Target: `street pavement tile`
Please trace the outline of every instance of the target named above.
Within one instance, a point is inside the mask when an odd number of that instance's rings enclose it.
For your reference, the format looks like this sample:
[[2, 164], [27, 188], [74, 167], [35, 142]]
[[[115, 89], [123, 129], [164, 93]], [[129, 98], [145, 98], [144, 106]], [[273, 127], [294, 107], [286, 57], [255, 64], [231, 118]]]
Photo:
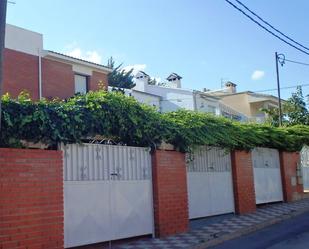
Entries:
[[139, 240], [116, 246], [115, 249], [173, 249], [190, 248], [200, 243], [223, 236], [225, 234], [229, 234], [240, 231], [242, 229], [251, 227], [269, 220], [277, 219], [279, 217], [305, 208], [309, 208], [309, 198], [292, 203], [279, 203], [268, 205], [258, 208], [256, 212], [249, 214], [230, 217], [212, 224], [192, 230], [187, 233], [180, 234], [166, 238], [160, 239], [157, 238], [153, 239], [152, 238]]

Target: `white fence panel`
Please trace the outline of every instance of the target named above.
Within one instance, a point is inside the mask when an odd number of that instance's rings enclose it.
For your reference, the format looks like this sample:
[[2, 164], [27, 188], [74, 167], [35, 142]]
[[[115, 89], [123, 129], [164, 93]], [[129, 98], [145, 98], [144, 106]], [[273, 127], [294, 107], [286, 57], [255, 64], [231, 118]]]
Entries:
[[301, 152], [301, 166], [302, 170], [303, 182], [304, 191], [309, 192], [309, 146], [304, 146]]
[[113, 228], [115, 233], [113, 239], [126, 238], [147, 234], [153, 234], [153, 213], [152, 200], [149, 200], [149, 196], [151, 196], [152, 190], [151, 184], [146, 180], [139, 180], [138, 182], [126, 181], [117, 182], [112, 184], [114, 202], [112, 202]]
[[153, 234], [153, 215], [152, 192], [151, 160], [148, 148], [144, 148], [95, 144], [70, 144], [62, 147], [64, 154], [64, 207], [65, 247], [70, 247], [137, 236], [148, 234]]
[[234, 200], [232, 178], [231, 163], [230, 152], [219, 148], [212, 147], [201, 146], [193, 154], [187, 154], [188, 161], [187, 170], [188, 193], [189, 205], [189, 219], [234, 212]]
[[256, 148], [252, 150], [252, 156], [254, 172], [254, 181], [256, 200], [256, 204], [268, 203], [272, 202], [283, 201], [282, 184], [280, 165], [279, 154], [278, 150], [274, 149], [266, 148]]
[[113, 231], [110, 226], [111, 222], [111, 215], [109, 206], [111, 202], [110, 199], [110, 185], [106, 182], [95, 182], [85, 181], [83, 182], [65, 182], [64, 187], [64, 222], [65, 228], [64, 232], [65, 236], [65, 247], [69, 247], [94, 243], [102, 241], [109, 241], [113, 236]]

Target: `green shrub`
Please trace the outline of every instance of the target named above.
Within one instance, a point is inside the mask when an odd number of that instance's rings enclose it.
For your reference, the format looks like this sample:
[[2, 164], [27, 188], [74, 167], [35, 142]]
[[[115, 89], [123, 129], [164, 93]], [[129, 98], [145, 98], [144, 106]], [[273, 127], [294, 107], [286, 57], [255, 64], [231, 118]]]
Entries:
[[110, 93], [101, 91], [75, 96], [65, 101], [57, 100], [51, 101], [43, 100], [33, 103], [27, 94], [21, 94], [17, 99], [13, 99], [6, 95], [2, 96], [2, 129], [0, 139], [0, 147], [16, 147], [21, 146], [20, 141], [25, 140], [32, 142], [42, 142], [50, 145], [54, 145], [60, 142], [69, 143], [79, 143], [84, 139], [97, 135], [133, 146], [155, 146], [164, 141], [172, 144], [181, 151], [187, 151], [195, 145], [210, 145], [223, 147], [231, 149], [250, 149], [256, 147], [269, 147], [292, 151], [300, 149], [303, 144], [309, 144], [309, 126], [297, 126], [285, 128], [276, 128], [268, 125], [246, 124], [236, 122], [209, 114], [198, 113], [191, 111], [180, 110], [176, 112], [161, 114], [150, 107], [139, 103], [131, 97], [127, 97], [120, 93]]

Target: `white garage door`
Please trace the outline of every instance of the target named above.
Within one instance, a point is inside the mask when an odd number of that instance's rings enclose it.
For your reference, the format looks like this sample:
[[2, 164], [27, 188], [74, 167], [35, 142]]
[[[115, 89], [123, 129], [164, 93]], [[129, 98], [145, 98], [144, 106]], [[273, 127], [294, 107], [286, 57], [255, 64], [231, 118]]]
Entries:
[[304, 146], [301, 152], [301, 165], [302, 169], [303, 183], [304, 190], [305, 192], [309, 192], [309, 146]]
[[189, 210], [189, 217], [190, 219], [221, 214], [234, 212], [234, 200], [232, 179], [231, 162], [230, 152], [219, 148], [201, 146], [192, 153], [187, 155], [187, 176], [188, 188]]
[[70, 247], [137, 236], [148, 234], [153, 234], [153, 216], [152, 193], [151, 168], [151, 160], [148, 148], [142, 148], [122, 146], [116, 146], [96, 144], [83, 144], [81, 145], [71, 144], [62, 147], [64, 154], [64, 223], [65, 247]]
[[274, 149], [266, 148], [256, 148], [252, 150], [252, 157], [254, 172], [254, 181], [256, 200], [256, 204], [268, 203], [272, 202], [283, 201], [282, 184], [280, 165], [279, 154], [278, 150]]

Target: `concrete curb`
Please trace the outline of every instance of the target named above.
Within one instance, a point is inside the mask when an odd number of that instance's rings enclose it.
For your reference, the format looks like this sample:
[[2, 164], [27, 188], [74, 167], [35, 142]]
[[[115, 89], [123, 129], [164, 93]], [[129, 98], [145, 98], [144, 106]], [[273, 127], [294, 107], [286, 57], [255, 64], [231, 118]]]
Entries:
[[205, 242], [202, 242], [195, 246], [191, 247], [193, 249], [202, 249], [212, 247], [222, 243], [228, 240], [234, 239], [240, 237], [244, 235], [248, 235], [249, 234], [267, 227], [289, 219], [309, 211], [309, 207], [296, 211], [294, 211], [290, 213], [268, 221], [241, 229], [236, 232], [228, 234], [225, 234], [220, 237], [216, 238], [210, 237], [205, 237]]

